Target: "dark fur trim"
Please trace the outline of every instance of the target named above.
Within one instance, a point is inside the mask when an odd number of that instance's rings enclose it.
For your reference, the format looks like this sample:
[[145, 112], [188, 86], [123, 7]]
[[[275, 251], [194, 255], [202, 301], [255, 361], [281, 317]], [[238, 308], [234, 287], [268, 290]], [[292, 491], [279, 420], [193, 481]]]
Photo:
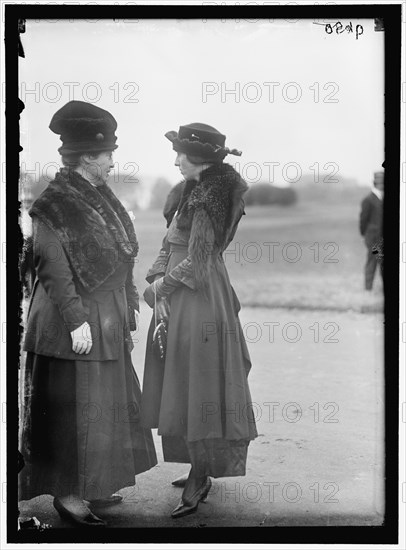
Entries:
[[187, 181], [184, 187], [183, 194], [179, 204], [179, 212], [177, 216], [177, 225], [179, 229], [191, 230], [189, 245], [189, 253], [192, 263], [197, 287], [203, 290], [206, 286], [211, 258], [223, 250], [227, 246], [233, 217], [233, 209], [237, 203], [236, 199], [243, 196], [248, 187], [244, 180], [240, 176], [229, 164], [216, 164], [202, 172], [200, 182]]
[[178, 227], [181, 229], [191, 229], [194, 214], [197, 210], [202, 209], [206, 211], [213, 226], [216, 247], [221, 248], [224, 243], [225, 237], [225, 231], [230, 221], [234, 195], [237, 193], [244, 193], [247, 189], [247, 185], [241, 177], [230, 164], [218, 164], [210, 167], [201, 173], [201, 179], [198, 183], [194, 182], [186, 182], [184, 189], [182, 198], [179, 205], [179, 212], [177, 218]]
[[34, 203], [30, 211], [30, 216], [38, 216], [55, 234], [62, 244], [73, 271], [86, 290], [90, 292], [94, 290], [113, 274], [119, 262], [133, 263], [138, 251], [138, 245], [132, 221], [121, 203], [107, 185], [96, 188], [74, 171], [63, 168]]

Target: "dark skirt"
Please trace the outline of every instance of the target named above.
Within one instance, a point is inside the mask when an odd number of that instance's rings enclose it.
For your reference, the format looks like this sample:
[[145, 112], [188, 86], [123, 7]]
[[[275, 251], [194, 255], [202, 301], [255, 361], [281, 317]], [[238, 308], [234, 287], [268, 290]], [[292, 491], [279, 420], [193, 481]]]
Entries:
[[70, 361], [28, 353], [25, 368], [25, 387], [21, 449], [26, 464], [19, 475], [20, 483], [20, 500], [27, 500], [42, 494], [60, 495], [73, 494], [89, 500], [107, 497], [119, 489], [135, 485], [135, 475], [152, 468], [157, 462], [151, 431], [140, 426], [139, 406], [141, 398], [139, 381], [132, 365], [130, 354], [126, 347], [122, 346], [119, 361]]
[[[142, 422], [146, 426], [158, 429], [158, 434], [163, 436], [164, 461], [191, 463], [197, 459], [206, 464], [206, 474], [215, 477], [245, 475], [248, 444], [257, 434], [247, 377], [251, 367], [250, 358], [238, 316], [240, 305], [230, 283], [224, 262], [221, 256], [215, 263], [209, 279], [208, 300], [203, 297], [201, 293], [182, 286], [171, 295], [167, 348], [165, 364], [157, 360], [151, 349], [152, 338], [155, 322], [153, 317], [148, 335], [142, 401]], [[171, 245], [167, 273], [187, 257], [187, 247]]]

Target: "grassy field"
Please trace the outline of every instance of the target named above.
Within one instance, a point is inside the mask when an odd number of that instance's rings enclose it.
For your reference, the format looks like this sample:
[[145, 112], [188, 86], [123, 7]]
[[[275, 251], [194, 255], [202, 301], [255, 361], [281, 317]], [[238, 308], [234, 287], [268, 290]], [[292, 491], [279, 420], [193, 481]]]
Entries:
[[[281, 307], [285, 308], [351, 310], [363, 312], [383, 310], [382, 282], [377, 272], [372, 294], [363, 291], [363, 270], [366, 254], [365, 245], [358, 231], [358, 219], [361, 199], [366, 193], [364, 188], [348, 195], [341, 193], [315, 200], [301, 200], [292, 207], [258, 206], [247, 207], [234, 239], [224, 255], [230, 278], [242, 305], [250, 306]], [[165, 221], [160, 211], [139, 211], [136, 216], [136, 229], [140, 244], [139, 260], [135, 270], [136, 280], [141, 294], [146, 286], [144, 276], [157, 254], [165, 231]]]

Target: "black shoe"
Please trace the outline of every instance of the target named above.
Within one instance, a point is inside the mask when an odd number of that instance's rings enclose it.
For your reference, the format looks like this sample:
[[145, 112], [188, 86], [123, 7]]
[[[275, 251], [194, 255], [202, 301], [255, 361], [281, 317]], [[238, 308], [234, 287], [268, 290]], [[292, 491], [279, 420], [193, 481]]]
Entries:
[[206, 501], [209, 492], [212, 485], [210, 477], [207, 477], [199, 489], [197, 489], [190, 499], [186, 499], [182, 498], [177, 507], [173, 510], [171, 515], [174, 519], [182, 517], [193, 513], [197, 511], [199, 503]]
[[181, 476], [173, 481], [172, 480], [172, 485], [176, 487], [185, 487], [188, 477], [189, 474], [185, 474]]
[[123, 501], [123, 497], [122, 496], [117, 494], [114, 494], [109, 497], [102, 499], [98, 499], [90, 501], [84, 501], [89, 503], [90, 506], [96, 508], [103, 508], [113, 506], [122, 502]]
[[103, 527], [107, 524], [100, 518], [93, 514], [82, 501], [78, 502], [77, 510], [78, 511], [74, 512], [65, 507], [58, 497], [55, 497], [53, 503], [54, 506], [60, 515], [60, 516], [69, 520], [74, 523], [79, 525], [83, 527]]

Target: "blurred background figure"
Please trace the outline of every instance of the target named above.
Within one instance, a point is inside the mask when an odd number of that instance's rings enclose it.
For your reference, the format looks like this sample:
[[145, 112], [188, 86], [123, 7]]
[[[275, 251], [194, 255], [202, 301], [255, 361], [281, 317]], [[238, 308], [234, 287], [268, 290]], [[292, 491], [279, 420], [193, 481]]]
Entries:
[[25, 322], [29, 296], [33, 285], [34, 270], [32, 262], [32, 222], [28, 212], [35, 198], [34, 195], [31, 182], [24, 173], [20, 181], [20, 197], [21, 207], [20, 224], [23, 240], [23, 246], [20, 258], [20, 278], [22, 282], [24, 291], [24, 299], [22, 303], [23, 313], [23, 321]]
[[382, 239], [383, 200], [384, 192], [384, 171], [379, 171], [374, 173], [373, 187], [371, 191], [363, 200], [361, 204], [360, 223], [360, 233], [364, 238], [367, 249], [367, 258], [365, 266], [365, 289], [369, 291], [372, 290], [373, 282], [378, 261], [378, 257], [373, 251], [374, 246]]
[[[28, 212], [35, 198], [32, 187], [32, 183], [27, 174], [23, 174], [19, 181], [20, 189], [20, 218], [19, 222], [23, 241], [22, 248], [20, 254], [19, 269], [20, 275], [21, 287], [23, 294], [21, 302], [21, 321], [24, 328], [24, 332], [23, 341], [25, 336], [25, 329], [29, 304], [29, 300], [35, 276], [35, 271], [33, 263], [32, 244], [32, 222]], [[20, 414], [19, 423], [19, 437], [21, 437], [22, 415], [24, 400], [26, 393], [24, 385], [25, 376], [24, 371], [26, 353], [21, 348], [20, 352], [19, 373], [19, 410]], [[25, 464], [23, 456], [18, 450], [18, 471], [19, 473]]]

